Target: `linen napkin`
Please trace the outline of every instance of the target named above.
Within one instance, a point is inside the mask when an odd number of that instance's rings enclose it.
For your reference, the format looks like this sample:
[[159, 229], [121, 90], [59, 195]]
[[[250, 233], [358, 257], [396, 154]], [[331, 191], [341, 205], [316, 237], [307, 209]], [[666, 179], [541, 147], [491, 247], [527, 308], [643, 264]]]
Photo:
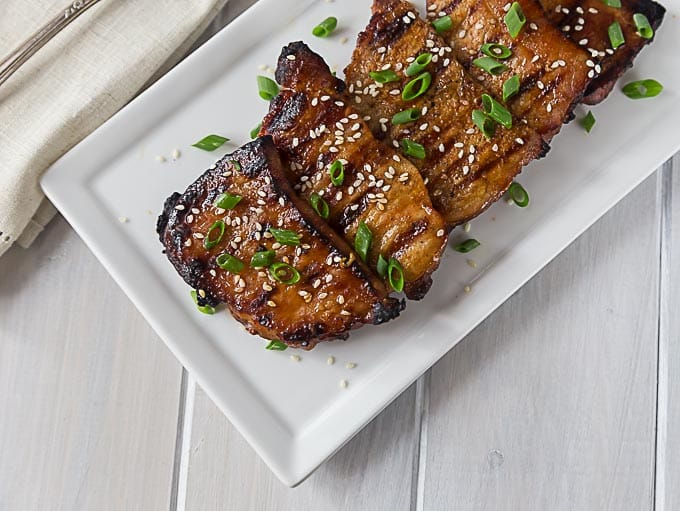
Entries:
[[[54, 215], [55, 210], [44, 197], [39, 186], [39, 178], [47, 167], [127, 103], [153, 77], [179, 60], [222, 8], [227, 0], [103, 0], [76, 20], [35, 55], [0, 88], [0, 256], [14, 243], [27, 247]], [[50, 19], [67, 6], [67, 0], [0, 0], [0, 58], [7, 54]]]

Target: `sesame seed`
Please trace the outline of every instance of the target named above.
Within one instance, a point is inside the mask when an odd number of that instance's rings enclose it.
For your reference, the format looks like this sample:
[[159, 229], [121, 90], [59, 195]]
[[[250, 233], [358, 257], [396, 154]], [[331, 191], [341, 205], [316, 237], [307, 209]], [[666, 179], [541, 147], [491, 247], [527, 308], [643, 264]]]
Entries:
[[352, 314], [348, 311], [343, 309], [343, 310], [340, 311], [340, 314], [345, 316], [349, 316]]
[[464, 288], [464, 290], [466, 293], [470, 293], [471, 291], [471, 287], [468, 285], [467, 284]]
[[299, 362], [301, 359], [302, 358], [298, 355], [290, 355], [290, 359], [295, 362]]
[[386, 52], [386, 47], [382, 46], [377, 49], [377, 53], [381, 54]]
[[275, 308], [277, 305], [274, 301], [270, 300], [266, 302], [269, 307]]
[[348, 384], [348, 381], [344, 379], [340, 380], [339, 384], [341, 388], [347, 388]]
[[523, 139], [518, 137], [514, 140], [520, 145], [524, 145], [524, 141]]
[[445, 233], [445, 230], [443, 229], [441, 229], [436, 232], [437, 237], [443, 237]]
[[163, 163], [167, 161], [165, 157], [161, 155], [159, 155], [155, 157], [155, 160], [160, 163]]
[[445, 152], [445, 147], [443, 143], [440, 143], [439, 147], [438, 147], [440, 152], [443, 153]]
[[540, 58], [540, 56], [539, 55], [535, 55], [531, 60], [532, 64], [533, 63], [537, 62]]
[[187, 239], [184, 243], [185, 248], [186, 247], [190, 247], [192, 245], [192, 241], [191, 239]]
[[471, 228], [471, 224], [470, 222], [466, 222], [463, 227], [464, 232], [469, 232]]
[[333, 365], [335, 362], [335, 357], [333, 356], [329, 356], [326, 361], [327, 365]]
[[475, 268], [477, 267], [477, 264], [475, 260], [471, 259], [467, 259], [467, 263], [470, 267]]
[[351, 369], [355, 368], [357, 364], [353, 362], [348, 362], [345, 366], [345, 368], [350, 369]]
[[292, 61], [296, 60], [296, 56], [294, 55], [287, 55], [287, 57], [286, 58], [291, 61]]

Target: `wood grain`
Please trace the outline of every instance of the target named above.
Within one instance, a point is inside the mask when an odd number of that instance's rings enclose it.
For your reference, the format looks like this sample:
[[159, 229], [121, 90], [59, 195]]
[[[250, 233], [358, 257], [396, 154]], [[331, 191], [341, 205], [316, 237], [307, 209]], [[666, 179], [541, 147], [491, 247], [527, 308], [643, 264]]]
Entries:
[[427, 510], [498, 510], [640, 510], [652, 509], [657, 353], [659, 222], [656, 175], [646, 181], [524, 287], [432, 369], [423, 506]]
[[92, 509], [100, 510], [143, 509], [169, 509], [181, 367], [63, 219], [55, 219], [29, 251], [14, 247], [0, 261], [0, 427], [0, 510]]
[[664, 169], [663, 191], [664, 195], [662, 228], [661, 232], [663, 236], [661, 264], [662, 276], [661, 285], [660, 334], [659, 385], [657, 455], [657, 484], [656, 507], [657, 511], [668, 511], [680, 509], [680, 318], [677, 313], [680, 308], [680, 179], [677, 174], [680, 167], [680, 155], [676, 155], [671, 164]]
[[279, 482], [260, 459], [204, 393], [198, 389], [196, 396], [188, 478], [186, 510], [273, 510], [320, 511], [348, 510], [395, 511], [410, 509], [412, 468], [414, 449], [417, 445], [414, 410], [415, 385], [406, 391], [370, 424], [307, 480], [295, 489], [289, 489]]

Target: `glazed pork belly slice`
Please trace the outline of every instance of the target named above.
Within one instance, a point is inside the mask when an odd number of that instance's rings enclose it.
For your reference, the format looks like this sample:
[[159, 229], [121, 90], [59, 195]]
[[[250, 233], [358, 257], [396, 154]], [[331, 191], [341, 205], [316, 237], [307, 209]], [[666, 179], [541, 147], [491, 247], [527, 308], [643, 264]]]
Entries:
[[364, 324], [380, 324], [398, 316], [404, 303], [390, 297], [386, 286], [358, 258], [349, 246], [293, 191], [284, 174], [278, 154], [270, 136], [253, 141], [220, 160], [195, 181], [184, 193], [170, 196], [158, 221], [157, 230], [168, 258], [182, 278], [196, 291], [197, 303], [202, 306], [225, 303], [233, 315], [250, 332], [266, 339], [279, 340], [290, 346], [310, 349], [319, 341], [347, 337], [350, 330]]
[[[645, 45], [654, 40], [641, 37], [637, 32], [633, 17], [637, 13], [645, 15], [655, 32], [660, 25], [665, 13], [665, 8], [652, 0], [620, 0], [621, 8], [610, 7], [601, 0], [539, 0], [550, 20], [575, 42], [590, 53], [592, 59], [599, 59], [597, 70], [599, 73], [591, 83], [584, 98], [586, 104], [597, 104], [607, 97], [613, 88], [617, 80], [633, 63], [635, 58]], [[614, 50], [612, 47], [608, 31], [610, 25], [618, 21], [626, 43]]]
[[[536, 131], [516, 119], [509, 129], [498, 126], [493, 137], [487, 138], [472, 122], [473, 110], [482, 108], [481, 98], [487, 91], [467, 73], [429, 24], [418, 17], [410, 3], [398, 0], [376, 0], [373, 5], [373, 14], [367, 27], [359, 36], [352, 60], [345, 73], [349, 96], [354, 106], [367, 121], [375, 137], [397, 148], [406, 140], [420, 144], [424, 149], [423, 157], [409, 157], [424, 178], [434, 206], [443, 216], [450, 228], [474, 218], [502, 196], [524, 165], [546, 153], [548, 146]], [[423, 72], [430, 74], [431, 84], [423, 94], [411, 100], [403, 100], [402, 93], [405, 86], [416, 77], [404, 74], [410, 62], [421, 54], [432, 54], [432, 59]], [[418, 114], [418, 119], [405, 124], [394, 124], [392, 116], [409, 109]], [[377, 71], [393, 71], [396, 75], [395, 80], [384, 84], [374, 81], [370, 74]]]
[[[517, 37], [512, 38], [504, 20], [506, 9], [512, 4], [505, 0], [427, 0], [427, 18], [430, 22], [446, 14], [452, 18], [452, 28], [442, 35], [448, 47], [452, 48], [454, 57], [486, 88], [498, 97], [502, 97], [504, 82], [514, 75], [519, 76], [520, 86], [519, 93], [507, 101], [508, 108], [519, 119], [523, 119], [548, 142], [561, 128], [562, 124], [571, 120], [575, 106], [580, 103], [591, 79], [595, 76], [597, 63], [587, 52], [565, 36], [548, 18], [537, 0], [518, 0], [527, 21]], [[507, 69], [497, 74], [492, 74], [474, 65], [473, 61], [486, 55], [480, 50], [485, 43], [497, 43], [509, 48], [512, 53], [510, 57], [500, 61]]]
[[[324, 60], [301, 42], [285, 46], [279, 59], [276, 76], [283, 89], [271, 103], [269, 113], [263, 122], [262, 133], [271, 135], [282, 156], [289, 178], [305, 201], [322, 199], [328, 207], [327, 219], [330, 225], [354, 246], [360, 226], [367, 227], [373, 235], [366, 261], [371, 268], [378, 268], [381, 255], [387, 261], [394, 257], [401, 264], [405, 277], [404, 293], [411, 299], [421, 299], [432, 284], [431, 274], [436, 270], [447, 241], [446, 223], [434, 208], [419, 172], [408, 160], [375, 139], [363, 118], [347, 101], [344, 83], [333, 76]], [[341, 165], [343, 179], [334, 174]]]

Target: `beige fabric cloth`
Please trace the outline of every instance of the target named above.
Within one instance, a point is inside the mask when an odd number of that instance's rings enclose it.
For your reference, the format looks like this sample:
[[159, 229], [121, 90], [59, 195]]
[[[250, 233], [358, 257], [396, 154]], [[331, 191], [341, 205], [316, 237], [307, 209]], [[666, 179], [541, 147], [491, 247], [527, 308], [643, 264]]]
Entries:
[[[153, 77], [179, 60], [224, 5], [227, 0], [103, 0], [79, 18], [35, 55], [8, 81], [0, 87], [0, 256], [16, 241], [26, 248], [54, 215], [54, 209], [43, 196], [38, 183], [41, 175], [46, 168], [123, 106]], [[0, 0], [0, 58], [8, 53], [68, 4], [68, 0]]]

